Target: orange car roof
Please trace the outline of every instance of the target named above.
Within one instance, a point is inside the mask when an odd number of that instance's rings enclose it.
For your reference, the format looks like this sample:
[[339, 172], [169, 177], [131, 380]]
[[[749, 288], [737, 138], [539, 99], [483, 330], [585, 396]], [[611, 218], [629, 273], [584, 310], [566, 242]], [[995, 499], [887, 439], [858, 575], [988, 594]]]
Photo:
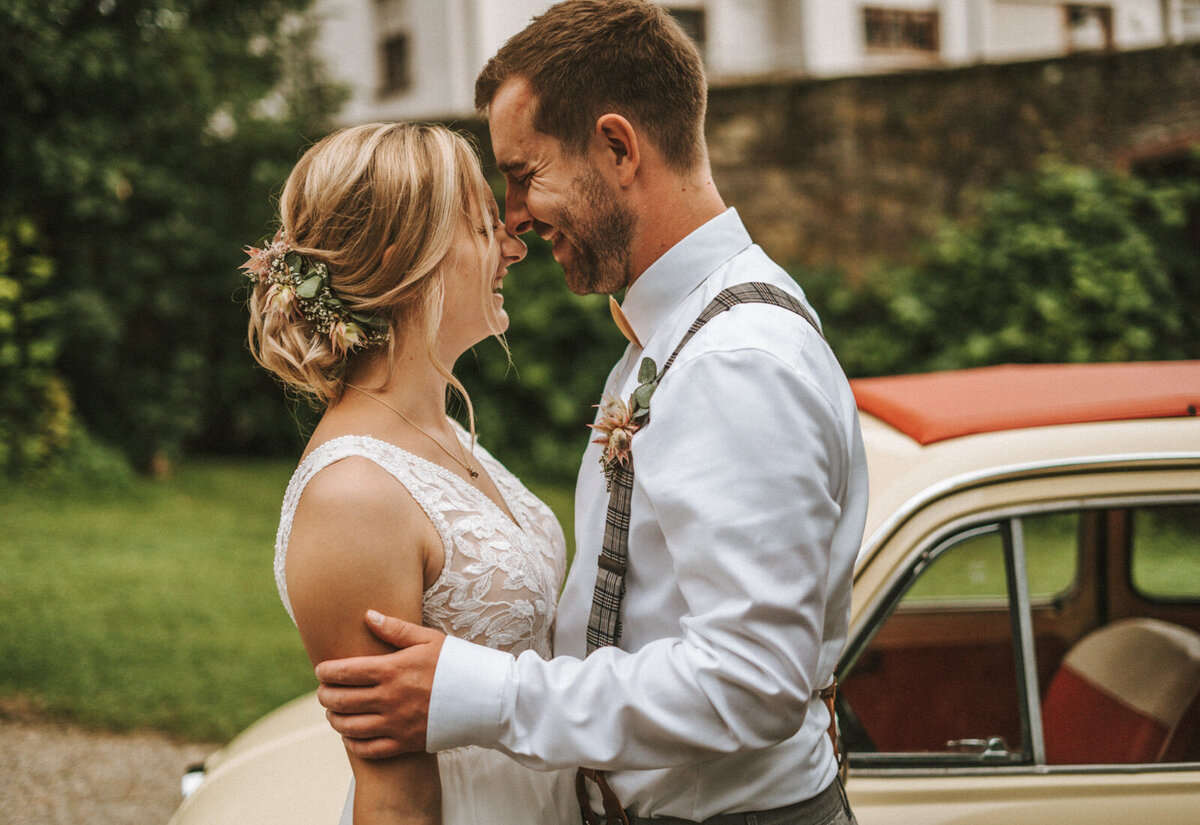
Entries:
[[1145, 418], [1195, 416], [1200, 405], [1200, 361], [1098, 364], [1056, 364], [1010, 365], [899, 376], [857, 379], [850, 382], [860, 410], [878, 418], [923, 445], [968, 434], [1048, 425]]

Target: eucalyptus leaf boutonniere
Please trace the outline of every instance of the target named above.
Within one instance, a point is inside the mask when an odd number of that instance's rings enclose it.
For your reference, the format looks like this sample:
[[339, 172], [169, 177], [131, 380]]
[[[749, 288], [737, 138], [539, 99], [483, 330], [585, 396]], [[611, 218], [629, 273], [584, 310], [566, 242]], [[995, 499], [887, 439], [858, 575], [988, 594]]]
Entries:
[[646, 422], [649, 416], [651, 399], [661, 377], [654, 360], [645, 357], [641, 363], [638, 375], [639, 384], [627, 402], [610, 393], [605, 394], [599, 407], [600, 415], [597, 424], [587, 425], [601, 434], [592, 442], [604, 446], [600, 461], [604, 471], [606, 482], [610, 488], [618, 467], [625, 467], [629, 464], [633, 436]]

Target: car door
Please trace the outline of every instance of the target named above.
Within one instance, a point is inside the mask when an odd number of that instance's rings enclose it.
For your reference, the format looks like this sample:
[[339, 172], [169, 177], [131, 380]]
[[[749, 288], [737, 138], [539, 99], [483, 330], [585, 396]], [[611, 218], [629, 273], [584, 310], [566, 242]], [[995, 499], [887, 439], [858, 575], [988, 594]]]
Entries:
[[[914, 514], [867, 562], [878, 569], [860, 574], [855, 593], [868, 607], [858, 610], [840, 673], [839, 719], [850, 766], [848, 792], [861, 825], [893, 823], [1194, 823], [1200, 820], [1200, 677], [1188, 667], [1189, 645], [1200, 644], [1200, 479], [1198, 471], [1147, 467], [1128, 472], [1110, 467], [1104, 472], [1074, 472], [1000, 481], [941, 498], [924, 513]], [[1169, 669], [1184, 707], [1163, 711], [1154, 690], [1148, 718], [1130, 712], [1126, 731], [1106, 705], [1094, 716], [1082, 697], [1090, 684], [1067, 666], [1112, 627], [1163, 627], [1182, 643], [1182, 660], [1124, 682], [1154, 688]], [[1095, 693], [1103, 702], [1115, 698], [1119, 710], [1135, 709], [1144, 697], [1112, 696], [1104, 683]], [[1140, 752], [1127, 750], [1135, 735], [1151, 735]], [[1108, 662], [1108, 649], [1080, 660]]]

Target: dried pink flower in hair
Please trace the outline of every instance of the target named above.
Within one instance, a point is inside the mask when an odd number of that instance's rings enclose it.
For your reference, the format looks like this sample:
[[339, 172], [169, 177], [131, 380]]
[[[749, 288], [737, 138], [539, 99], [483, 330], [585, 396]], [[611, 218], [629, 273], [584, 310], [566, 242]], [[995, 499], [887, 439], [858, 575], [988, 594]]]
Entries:
[[289, 251], [290, 247], [284, 238], [282, 229], [276, 231], [276, 233], [271, 243], [259, 248], [247, 246], [244, 250], [248, 256], [249, 260], [238, 268], [245, 270], [250, 275], [266, 278], [270, 273], [274, 259], [283, 256]]
[[267, 309], [287, 313], [293, 305], [296, 299], [296, 292], [290, 283], [273, 283], [267, 292], [264, 299]]
[[362, 331], [354, 322], [336, 321], [330, 325], [329, 336], [334, 350], [339, 354], [343, 354], [356, 347], [360, 346], [364, 341], [364, 336]]

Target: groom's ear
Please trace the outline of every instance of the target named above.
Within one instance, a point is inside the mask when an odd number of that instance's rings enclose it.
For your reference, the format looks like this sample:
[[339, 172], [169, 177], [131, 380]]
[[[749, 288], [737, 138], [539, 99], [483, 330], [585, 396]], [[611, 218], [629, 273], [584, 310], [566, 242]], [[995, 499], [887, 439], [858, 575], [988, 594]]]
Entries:
[[596, 123], [596, 136], [602, 148], [604, 162], [610, 165], [615, 173], [619, 186], [626, 187], [632, 184], [641, 161], [641, 153], [637, 134], [632, 125], [626, 118], [614, 113], [610, 113], [601, 116]]

